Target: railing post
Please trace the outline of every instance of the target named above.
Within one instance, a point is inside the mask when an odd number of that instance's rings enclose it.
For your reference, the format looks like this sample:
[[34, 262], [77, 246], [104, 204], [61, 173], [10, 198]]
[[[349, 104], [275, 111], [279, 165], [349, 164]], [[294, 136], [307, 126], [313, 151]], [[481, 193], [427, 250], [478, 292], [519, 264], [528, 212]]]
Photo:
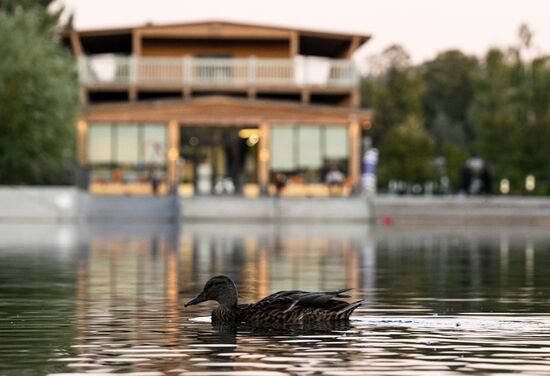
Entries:
[[192, 67], [192, 63], [191, 56], [187, 55], [186, 54], [183, 58], [183, 82], [188, 85], [191, 83], [192, 79], [191, 71]]
[[248, 80], [250, 85], [255, 85], [256, 79], [256, 68], [257, 64], [256, 57], [252, 55], [248, 59]]
[[135, 55], [131, 55], [129, 59], [129, 81], [134, 85], [137, 81], [137, 59]]

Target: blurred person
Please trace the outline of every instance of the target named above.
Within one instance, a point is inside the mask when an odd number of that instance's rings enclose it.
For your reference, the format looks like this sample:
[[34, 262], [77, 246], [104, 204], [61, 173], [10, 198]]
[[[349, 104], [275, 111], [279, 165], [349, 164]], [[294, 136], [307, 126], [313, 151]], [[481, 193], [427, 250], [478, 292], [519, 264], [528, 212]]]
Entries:
[[275, 177], [275, 181], [276, 195], [280, 197], [282, 194], [282, 192], [286, 185], [286, 177], [284, 174], [280, 173], [277, 173]]
[[149, 174], [149, 179], [151, 186], [151, 190], [153, 195], [157, 195], [158, 193], [159, 188], [161, 179], [160, 174], [160, 173], [156, 167], [151, 167]]
[[327, 173], [325, 177], [325, 182], [328, 186], [329, 191], [329, 195], [333, 196], [334, 195], [341, 195], [341, 188], [345, 178], [342, 172], [338, 168], [337, 166], [332, 166], [330, 170]]
[[122, 173], [121, 169], [117, 167], [117, 168], [114, 169], [112, 173], [112, 178], [113, 182], [117, 183], [121, 183], [122, 181]]
[[462, 166], [460, 173], [461, 177], [461, 193], [463, 193], [467, 195], [470, 194], [470, 191], [472, 183], [472, 172], [467, 162]]

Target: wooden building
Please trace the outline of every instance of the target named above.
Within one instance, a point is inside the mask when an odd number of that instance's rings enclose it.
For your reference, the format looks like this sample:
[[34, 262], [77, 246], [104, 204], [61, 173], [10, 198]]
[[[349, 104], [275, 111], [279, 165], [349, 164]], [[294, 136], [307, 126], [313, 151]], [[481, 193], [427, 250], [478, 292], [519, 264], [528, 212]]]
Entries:
[[346, 177], [342, 193], [347, 194], [360, 183], [361, 135], [370, 125], [370, 112], [359, 109], [359, 75], [350, 57], [370, 37], [265, 26], [213, 21], [170, 25], [145, 25], [140, 27], [66, 32], [62, 40], [77, 55], [81, 94], [82, 109], [78, 124], [78, 161], [90, 171], [90, 191], [100, 193], [150, 193], [149, 179], [158, 174], [164, 183], [160, 189], [177, 188], [183, 195], [243, 192], [250, 196], [273, 192], [278, 183], [284, 195], [322, 195], [328, 193], [324, 181], [327, 170], [338, 168]]

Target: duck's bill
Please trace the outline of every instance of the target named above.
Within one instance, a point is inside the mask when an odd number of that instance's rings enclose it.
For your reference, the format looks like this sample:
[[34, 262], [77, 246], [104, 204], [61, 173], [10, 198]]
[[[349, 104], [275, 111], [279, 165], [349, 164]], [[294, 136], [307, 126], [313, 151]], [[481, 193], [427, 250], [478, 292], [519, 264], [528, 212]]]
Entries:
[[184, 305], [185, 307], [198, 304], [207, 300], [207, 299], [203, 294], [202, 292], [189, 301]]

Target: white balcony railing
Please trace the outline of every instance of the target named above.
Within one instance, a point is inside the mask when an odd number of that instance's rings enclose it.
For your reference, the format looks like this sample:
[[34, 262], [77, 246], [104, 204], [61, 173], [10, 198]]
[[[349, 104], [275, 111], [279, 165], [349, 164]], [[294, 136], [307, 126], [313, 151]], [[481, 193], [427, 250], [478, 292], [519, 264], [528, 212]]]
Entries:
[[351, 88], [358, 84], [359, 75], [353, 62], [349, 60], [336, 60], [307, 57], [298, 57], [294, 59], [242, 58], [200, 58], [184, 57], [180, 58], [160, 57], [143, 57], [105, 55], [79, 58], [79, 77], [82, 84], [89, 85], [131, 84], [173, 86], [258, 86], [334, 87]]

